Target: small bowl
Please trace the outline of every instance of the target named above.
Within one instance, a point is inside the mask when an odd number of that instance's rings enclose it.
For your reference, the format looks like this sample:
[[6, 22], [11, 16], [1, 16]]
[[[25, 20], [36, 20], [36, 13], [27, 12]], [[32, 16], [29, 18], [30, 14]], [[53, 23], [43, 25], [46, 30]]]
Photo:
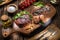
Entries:
[[8, 15], [2, 15], [1, 18], [1, 20], [5, 20], [4, 21], [8, 20]]
[[11, 4], [7, 6], [7, 12], [12, 13], [16, 12], [18, 9], [17, 5], [13, 4]]
[[6, 38], [7, 37], [11, 34], [12, 30], [13, 29], [8, 28], [6, 29], [2, 28], [2, 36]]

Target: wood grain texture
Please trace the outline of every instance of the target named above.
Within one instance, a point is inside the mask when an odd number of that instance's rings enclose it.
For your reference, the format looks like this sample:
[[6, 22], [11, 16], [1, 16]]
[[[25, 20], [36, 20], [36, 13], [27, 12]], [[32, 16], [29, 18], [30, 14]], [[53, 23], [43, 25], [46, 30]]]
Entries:
[[6, 0], [0, 4], [0, 6], [8, 3], [12, 1], [13, 0]]
[[[53, 30], [58, 30], [58, 32], [60, 31], [60, 5], [57, 6], [54, 6], [56, 8], [57, 12], [54, 18], [53, 18], [53, 21], [51, 22], [51, 25], [48, 25], [48, 28], [45, 29], [45, 31], [50, 28], [50, 29], [53, 29]], [[34, 39], [34, 37], [38, 37], [38, 35], [40, 35], [40, 33], [43, 33], [43, 32], [41, 32], [31, 37], [31, 38], [27, 38], [23, 36], [22, 38], [22, 40], [30, 40], [30, 39], [33, 40]], [[2, 32], [1, 32], [2, 31], [2, 27], [0, 26], [0, 40], [4, 40], [3, 36], [2, 36]], [[2, 15], [4, 11], [3, 11], [3, 9], [5, 5], [1, 7], [0, 7], [0, 9], [1, 10], [0, 13]], [[10, 3], [10, 4], [17, 4], [17, 1]], [[53, 27], [53, 25], [55, 25], [55, 27]], [[58, 35], [59, 33], [55, 34]], [[57, 37], [57, 36], [54, 37], [53, 38]], [[53, 28], [51, 28], [52, 26]], [[52, 38], [51, 40], [53, 40]], [[21, 3], [19, 2], [20, 0], [18, 2]], [[14, 31], [14, 32], [16, 32]], [[9, 4], [8, 4], [9, 5]], [[28, 9], [28, 8], [27, 8]], [[59, 37], [58, 37], [59, 38]], [[10, 40], [10, 39], [9, 40]]]

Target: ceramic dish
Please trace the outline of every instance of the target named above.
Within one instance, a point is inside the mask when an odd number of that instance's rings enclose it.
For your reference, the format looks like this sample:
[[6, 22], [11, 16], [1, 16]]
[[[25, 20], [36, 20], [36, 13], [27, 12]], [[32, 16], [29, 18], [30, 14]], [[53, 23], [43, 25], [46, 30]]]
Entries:
[[7, 12], [12, 13], [16, 12], [18, 9], [17, 5], [13, 4], [11, 4], [7, 6]]

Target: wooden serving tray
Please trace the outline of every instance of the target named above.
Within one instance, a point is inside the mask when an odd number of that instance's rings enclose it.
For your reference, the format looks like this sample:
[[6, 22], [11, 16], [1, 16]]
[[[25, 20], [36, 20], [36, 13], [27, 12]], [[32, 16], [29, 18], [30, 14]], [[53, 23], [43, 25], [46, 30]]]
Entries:
[[12, 1], [13, 0], [6, 0], [0, 4], [0, 6], [8, 3]]
[[[40, 27], [41, 25], [40, 24], [36, 24], [32, 23], [33, 24], [29, 23], [24, 27], [20, 28], [17, 26], [12, 26], [14, 27], [18, 27], [14, 29], [17, 30], [22, 33], [26, 34], [30, 34], [32, 32], [36, 29]], [[41, 19], [45, 24], [47, 22], [56, 14], [56, 9], [50, 4], [45, 4], [48, 5], [50, 7], [50, 11], [47, 13], [44, 12], [41, 14], [45, 16], [43, 17], [45, 18]], [[33, 5], [25, 9], [27, 11], [31, 13], [31, 14], [38, 9], [40, 8], [35, 8], [37, 7]], [[48, 21], [46, 21], [47, 19]], [[16, 25], [16, 24], [15, 23], [15, 25]], [[49, 19], [49, 20], [48, 20], [48, 19]]]

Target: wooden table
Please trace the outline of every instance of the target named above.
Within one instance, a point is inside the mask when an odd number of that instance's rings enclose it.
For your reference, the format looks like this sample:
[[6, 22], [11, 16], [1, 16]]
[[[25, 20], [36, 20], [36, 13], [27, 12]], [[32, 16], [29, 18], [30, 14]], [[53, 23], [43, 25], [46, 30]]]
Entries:
[[[43, 37], [41, 37], [43, 34], [45, 34], [45, 37], [48, 37], [49, 36], [48, 40], [58, 40], [58, 38], [60, 38], [60, 29], [59, 28], [57, 28], [57, 26], [55, 24], [52, 24], [46, 28], [44, 31], [43, 31], [30, 38], [30, 39], [27, 40], [36, 40], [36, 39], [42, 40], [41, 38], [43, 38], [44, 36]], [[49, 30], [51, 29], [51, 31], [55, 31], [53, 33], [56, 32], [55, 34], [51, 36], [50, 34], [52, 33], [48, 31]], [[48, 31], [48, 33], [46, 33]], [[46, 33], [46, 34], [45, 34]], [[50, 36], [49, 35], [50, 35]], [[41, 37], [41, 38], [40, 37]], [[40, 39], [39, 38], [40, 38]]]
[[[42, 31], [41, 33], [39, 33], [34, 36], [30, 38], [25, 38], [25, 37], [22, 37], [22, 39], [21, 40], [33, 40], [34, 39], [34, 37], [36, 38], [38, 35], [42, 34], [43, 32], [49, 29], [50, 27], [52, 29], [59, 32], [60, 31], [59, 28], [58, 29], [56, 25], [53, 27], [54, 24], [52, 24], [51, 26], [49, 25], [48, 28], [45, 29], [44, 31]], [[19, 3], [19, 1], [15, 1], [8, 4], [0, 7], [0, 14], [1, 14], [0, 17], [4, 12], [3, 12], [4, 9], [3, 8], [10, 4], [16, 4], [17, 5]], [[56, 36], [54, 37], [55, 38]], [[18, 3], [17, 2], [18, 2]], [[51, 27], [52, 27], [52, 28]], [[55, 29], [56, 28], [56, 29]], [[58, 33], [59, 34], [59, 33]], [[57, 34], [56, 35], [57, 35]]]

